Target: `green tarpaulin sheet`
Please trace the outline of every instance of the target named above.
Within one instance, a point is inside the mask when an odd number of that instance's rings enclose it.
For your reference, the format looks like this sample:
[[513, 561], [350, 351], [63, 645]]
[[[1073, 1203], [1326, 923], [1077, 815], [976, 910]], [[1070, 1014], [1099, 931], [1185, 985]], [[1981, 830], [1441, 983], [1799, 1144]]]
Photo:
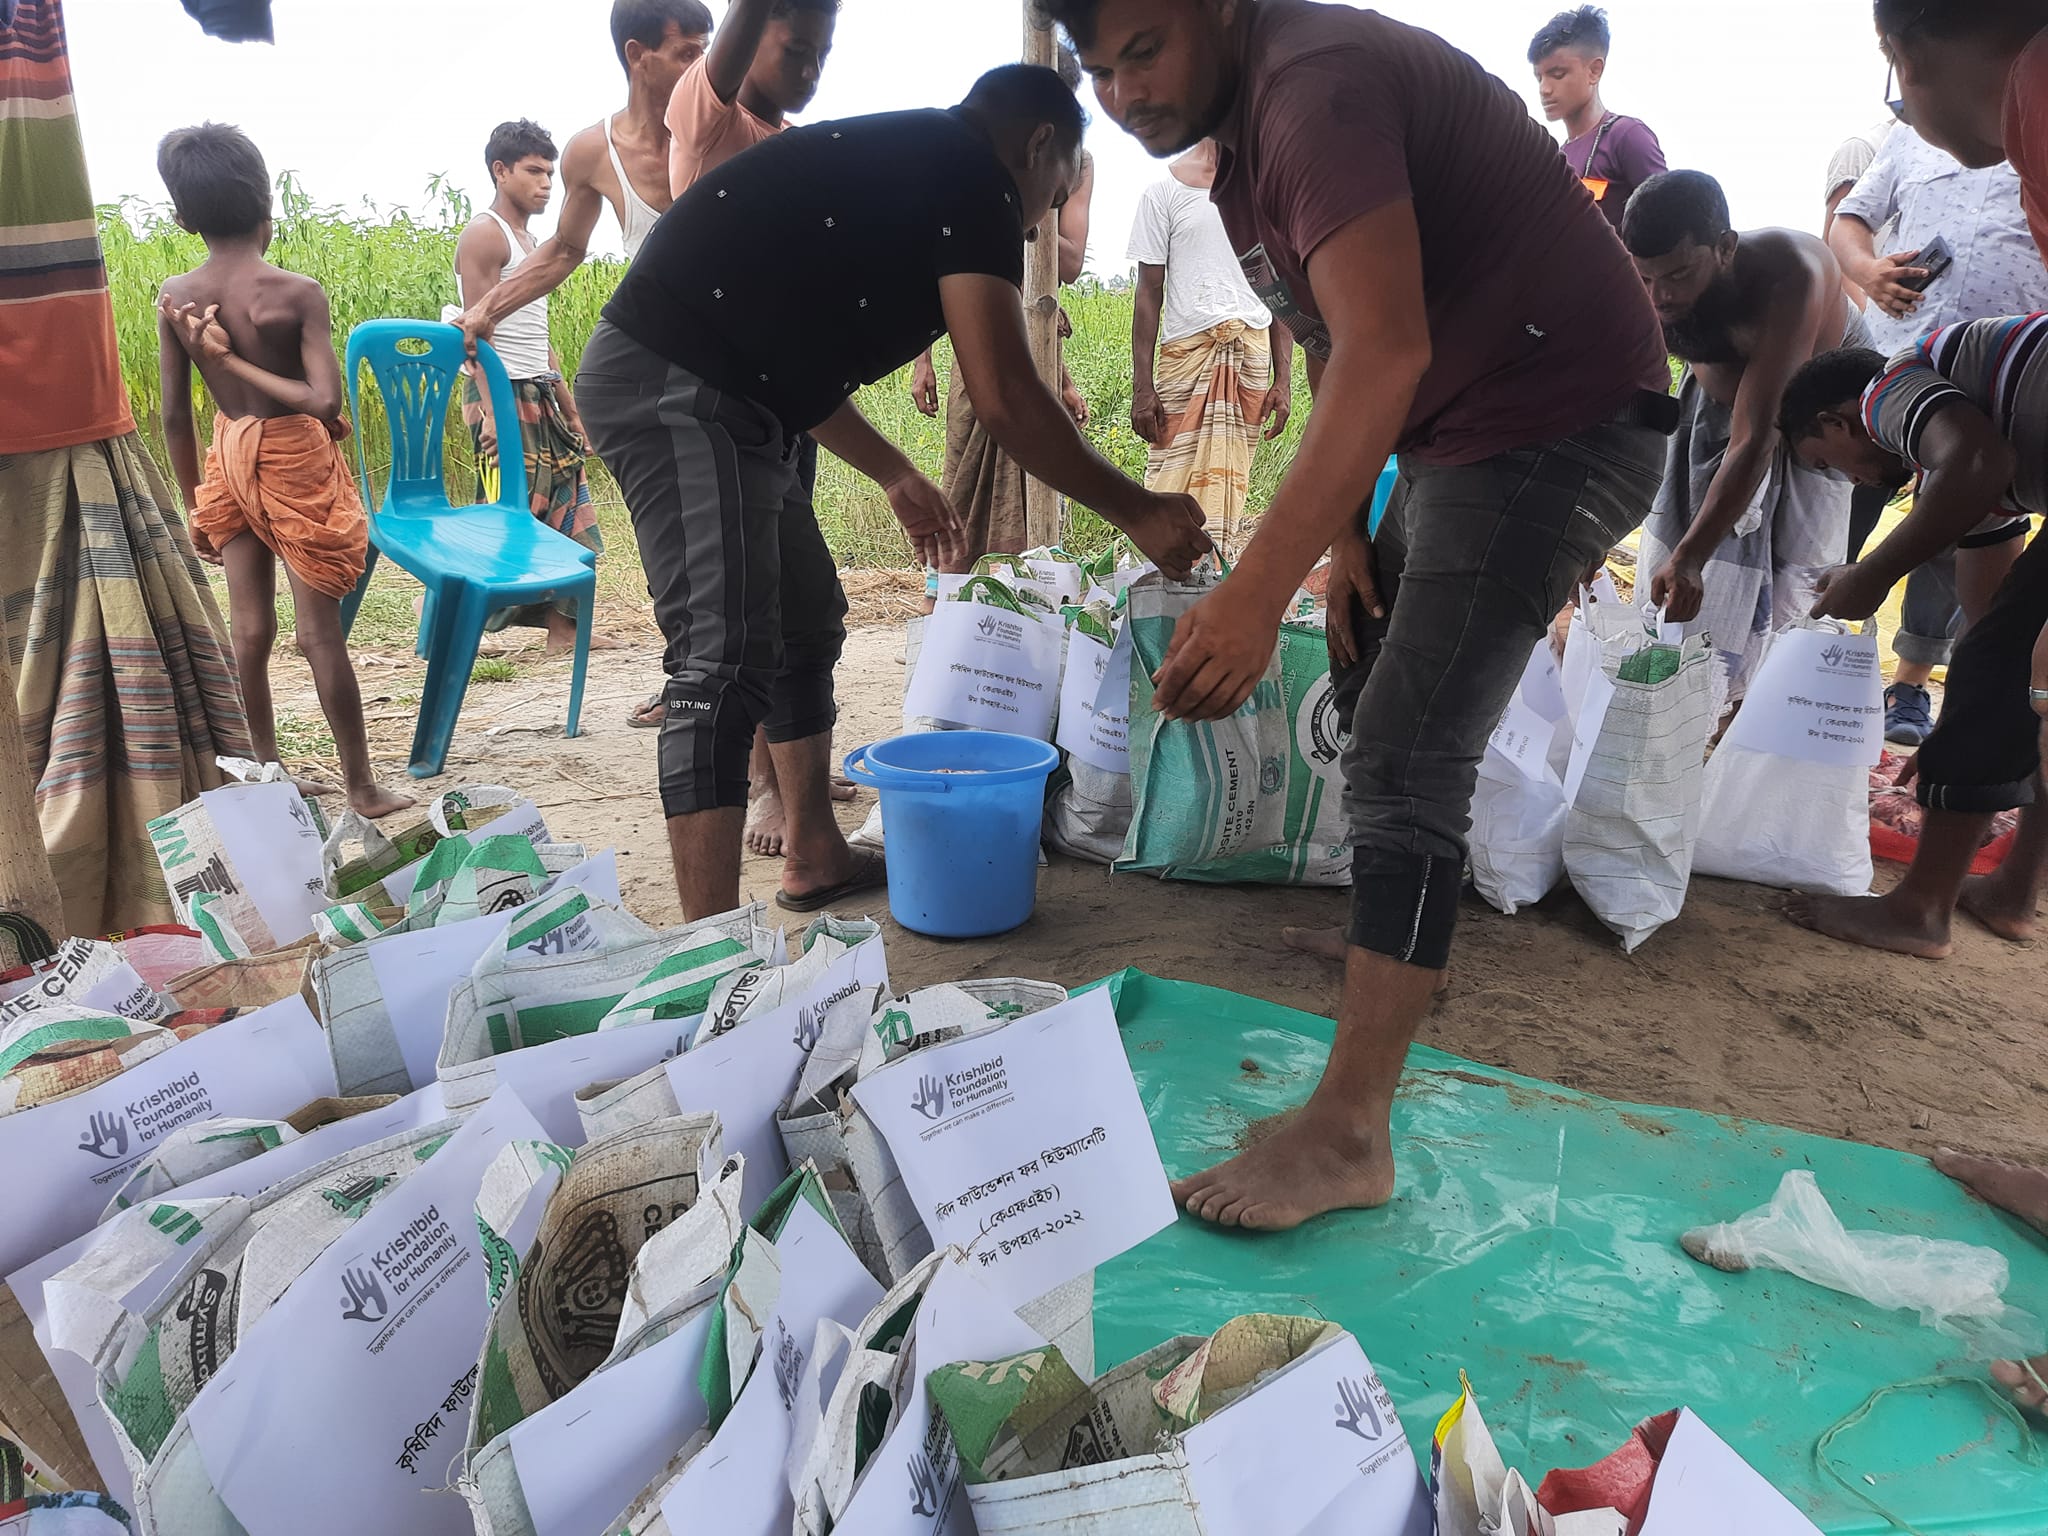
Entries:
[[[1815, 1442], [1881, 1388], [1929, 1376], [1984, 1377], [1959, 1344], [1905, 1312], [1888, 1312], [1776, 1272], [1725, 1275], [1692, 1262], [1677, 1245], [1680, 1232], [1767, 1204], [1786, 1171], [1809, 1168], [1846, 1226], [1950, 1238], [1998, 1248], [2013, 1266], [2008, 1302], [2048, 1314], [2048, 1243], [1967, 1196], [1920, 1158], [1723, 1117], [1616, 1103], [1416, 1047], [1394, 1113], [1400, 1184], [1390, 1208], [1328, 1217], [1290, 1234], [1254, 1236], [1210, 1230], [1187, 1218], [1098, 1272], [1098, 1361], [1119, 1362], [1175, 1334], [1206, 1334], [1237, 1313], [1264, 1311], [1330, 1316], [1357, 1335], [1391, 1391], [1421, 1461], [1465, 1370], [1506, 1461], [1536, 1482], [1550, 1468], [1586, 1466], [1622, 1444], [1640, 1419], [1688, 1406], [1832, 1536], [1897, 1529], [1815, 1465]], [[1214, 989], [1127, 972], [1111, 980], [1129, 1058], [1169, 1173], [1181, 1177], [1239, 1149], [1250, 1127], [1301, 1102], [1321, 1072], [1333, 1028], [1331, 1021]], [[1875, 1503], [1930, 1536], [2039, 1536], [2048, 1530], [2048, 1471], [2023, 1456], [2020, 1431], [1978, 1392], [1951, 1387], [1895, 1392], [1830, 1448], [1836, 1466]]]

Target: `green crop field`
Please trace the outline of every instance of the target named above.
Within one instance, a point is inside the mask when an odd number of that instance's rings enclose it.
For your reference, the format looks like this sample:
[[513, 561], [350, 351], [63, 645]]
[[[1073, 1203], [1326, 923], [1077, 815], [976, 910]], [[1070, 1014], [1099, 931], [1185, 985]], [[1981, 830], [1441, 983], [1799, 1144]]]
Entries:
[[[279, 212], [271, 260], [319, 280], [330, 298], [338, 353], [355, 323], [378, 317], [434, 318], [457, 297], [453, 267], [455, 240], [472, 213], [466, 198], [438, 181], [430, 185], [427, 217], [318, 205], [288, 172], [279, 178]], [[164, 279], [204, 260], [203, 242], [177, 228], [165, 207], [134, 201], [101, 209], [100, 221], [128, 387], [143, 433], [164, 465], [155, 301]], [[1089, 279], [1063, 296], [1075, 333], [1067, 345], [1068, 368], [1092, 409], [1089, 437], [1111, 461], [1141, 477], [1146, 448], [1129, 427], [1131, 294]], [[872, 484], [828, 456], [821, 463], [816, 508], [830, 546], [841, 566], [906, 567], [911, 556], [882, 495]], [[565, 371], [573, 380], [577, 359], [624, 267], [619, 261], [588, 262], [550, 299], [551, 332]], [[861, 409], [927, 473], [938, 479], [944, 454], [944, 421], [925, 418], [911, 404], [907, 371], [861, 391]], [[591, 482], [608, 548], [600, 567], [600, 600], [641, 603], [646, 592], [625, 509], [611, 480], [593, 460]], [[371, 643], [403, 642], [413, 630], [409, 578], [381, 566], [359, 618], [358, 639]], [[1294, 449], [1307, 415], [1308, 397], [1297, 358], [1296, 413], [1282, 440], [1261, 446], [1254, 468], [1249, 510], [1262, 511]], [[357, 428], [376, 485], [388, 463], [388, 432], [368, 388]], [[467, 497], [475, 486], [467, 432], [454, 420], [447, 435], [449, 484]], [[1064, 541], [1079, 551], [1098, 549], [1108, 530], [1092, 512], [1072, 510]], [[211, 407], [195, 382], [202, 442], [211, 431]], [[942, 379], [951, 361], [942, 343], [939, 361]], [[280, 597], [284, 622], [289, 623], [288, 597]]]

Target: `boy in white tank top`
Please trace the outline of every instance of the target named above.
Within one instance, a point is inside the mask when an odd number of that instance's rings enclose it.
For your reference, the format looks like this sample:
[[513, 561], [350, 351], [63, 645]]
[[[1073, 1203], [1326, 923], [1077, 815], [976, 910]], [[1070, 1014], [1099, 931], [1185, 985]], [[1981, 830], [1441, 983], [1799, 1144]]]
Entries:
[[[480, 282], [478, 293], [465, 286], [460, 323], [468, 337], [499, 340], [494, 331], [511, 315], [558, 288], [583, 260], [607, 203], [618, 220], [629, 260], [671, 201], [668, 185], [669, 136], [663, 118], [678, 80], [705, 53], [714, 24], [705, 0], [612, 0], [610, 34], [629, 88], [625, 108], [571, 136], [555, 169], [564, 194], [554, 231], [525, 257], [497, 270], [497, 280]], [[594, 636], [592, 645], [605, 648], [614, 642]]]
[[[477, 377], [464, 376], [464, 416], [476, 445], [480, 501], [497, 499], [499, 453], [517, 441], [525, 459], [530, 509], [545, 524], [597, 552], [604, 548], [584, 467], [587, 451], [583, 425], [548, 338], [548, 303], [545, 293], [501, 318], [491, 340], [511, 379], [518, 423], [498, 422]], [[457, 245], [456, 268], [463, 306], [472, 308], [533, 257], [537, 242], [527, 225], [551, 200], [556, 154], [552, 140], [541, 127], [524, 119], [499, 125], [491, 135], [485, 155], [496, 188], [493, 203], [464, 232]], [[577, 614], [573, 599], [495, 612], [486, 627], [494, 632], [510, 624], [546, 628], [550, 653], [574, 647]], [[594, 649], [614, 643], [592, 636]]]

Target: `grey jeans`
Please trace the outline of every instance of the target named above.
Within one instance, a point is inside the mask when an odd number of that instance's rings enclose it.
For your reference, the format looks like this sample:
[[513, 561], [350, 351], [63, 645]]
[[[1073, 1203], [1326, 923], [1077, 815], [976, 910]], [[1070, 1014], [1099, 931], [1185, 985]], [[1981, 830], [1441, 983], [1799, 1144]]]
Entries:
[[757, 725], [777, 744], [829, 732], [837, 717], [832, 676], [845, 639], [847, 603], [812, 504], [816, 448], [807, 436], [788, 433], [764, 407], [715, 388], [651, 352], [606, 323], [599, 323], [583, 355], [576, 391], [594, 448], [618, 482], [632, 517], [657, 621], [665, 637], [666, 712], [658, 747], [660, 789], [667, 817], [747, 804], [749, 755]]
[[1441, 969], [1448, 959], [1464, 865], [1478, 763], [1533, 651], [1588, 568], [1646, 518], [1661, 480], [1667, 444], [1655, 431], [1608, 424], [1561, 441], [1513, 451], [1467, 466], [1431, 466], [1403, 457], [1396, 487], [1373, 545], [1386, 619], [1331, 613], [1329, 623], [1350, 622], [1360, 663], [1336, 678], [1338, 700], [1353, 722], [1343, 766], [1355, 873], [1350, 943], [1424, 968]]

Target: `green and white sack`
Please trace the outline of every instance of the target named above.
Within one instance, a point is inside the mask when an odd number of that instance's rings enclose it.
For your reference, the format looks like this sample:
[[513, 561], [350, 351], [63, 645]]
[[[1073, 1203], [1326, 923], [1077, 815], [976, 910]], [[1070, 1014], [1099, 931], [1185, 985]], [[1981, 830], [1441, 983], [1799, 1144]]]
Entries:
[[493, 1315], [479, 1366], [478, 1404], [472, 1427], [472, 1445], [482, 1445], [574, 1389], [606, 1359], [615, 1340], [630, 1268], [647, 1241], [697, 1203], [700, 1167], [720, 1163], [716, 1115], [659, 1120], [578, 1148], [546, 1203], [534, 1241], [522, 1258], [499, 1243], [486, 1243], [492, 1266]]
[[[479, 1367], [477, 1412], [472, 1421], [461, 1486], [482, 1536], [559, 1536], [598, 1529], [597, 1521], [624, 1502], [704, 1422], [705, 1408], [695, 1379], [715, 1299], [740, 1229], [737, 1200], [743, 1169], [719, 1162], [717, 1117], [701, 1116], [656, 1123], [583, 1149], [551, 1199], [535, 1243], [500, 1295]], [[670, 1207], [661, 1226], [648, 1228], [666, 1201]], [[494, 1231], [491, 1213], [479, 1211], [479, 1221]], [[642, 1181], [648, 1175], [664, 1187], [649, 1191]], [[634, 1206], [645, 1195], [647, 1222]]]
[[[497, 1062], [510, 1055], [572, 1039], [597, 1036], [603, 1019], [668, 955], [702, 941], [710, 931], [751, 943], [756, 927], [754, 908], [656, 933], [619, 910], [590, 947], [538, 954], [522, 944], [517, 930], [478, 960], [470, 977], [452, 990], [437, 1074], [451, 1110], [481, 1101], [493, 1091], [498, 1079]], [[636, 1028], [675, 1037], [674, 1026], [659, 1023]], [[612, 1030], [605, 1033], [622, 1038], [628, 1031]], [[582, 1082], [563, 1085], [571, 1094]]]
[[[408, 919], [365, 941], [318, 957], [312, 962], [309, 987], [330, 1038], [337, 1076], [344, 1094], [409, 1093], [432, 1083], [446, 1023], [448, 995], [488, 948], [502, 944], [514, 925], [504, 912], [471, 928], [454, 922], [436, 926], [425, 907], [419, 922]], [[591, 932], [649, 934], [645, 925], [616, 907], [616, 870], [608, 853], [553, 873], [541, 891], [552, 903], [521, 916], [517, 926], [540, 957], [574, 948]], [[547, 870], [581, 850], [550, 847], [533, 850]], [[452, 838], [440, 845], [460, 852], [465, 845]]]
[[[441, 1121], [341, 1155], [257, 1197], [148, 1203], [121, 1214], [92, 1252], [47, 1282], [52, 1330], [58, 1345], [89, 1361], [100, 1379], [100, 1397], [131, 1475], [140, 1483], [166, 1445], [185, 1410], [254, 1324], [324, 1250], [438, 1150], [455, 1128], [454, 1121]], [[178, 1277], [144, 1316], [129, 1313], [121, 1303], [133, 1286], [171, 1256], [182, 1258]]]
[[128, 1512], [107, 1495], [91, 1492], [34, 1492], [20, 1499], [0, 1502], [0, 1508], [14, 1512], [0, 1515], [0, 1536], [129, 1536], [133, 1529]]
[[958, 1248], [935, 1253], [887, 1294], [853, 1330], [823, 1320], [797, 1392], [797, 1418], [788, 1463], [796, 1496], [796, 1536], [821, 1536], [833, 1529], [964, 1530], [971, 1528], [960, 1495], [958, 1459], [942, 1416], [937, 1413], [922, 1379], [932, 1368], [955, 1360], [1000, 1357], [1046, 1347], [1045, 1340], [987, 1293]]
[[[850, 1093], [852, 1083], [922, 1048], [992, 1030], [1067, 1001], [1067, 991], [1053, 984], [1012, 978], [965, 982], [923, 989], [896, 1001], [882, 1001], [864, 1031], [855, 1031], [850, 1015], [832, 1016], [794, 1095], [777, 1117], [777, 1126], [793, 1167], [807, 1160], [817, 1166], [835, 1212], [857, 1255], [881, 1284], [894, 1284], [933, 1252], [934, 1240], [916, 1209], [885, 1139]], [[1018, 1315], [1040, 1335], [1060, 1345], [1071, 1358], [1092, 1367], [1094, 1356], [1094, 1275], [1091, 1270], [1018, 1308]], [[860, 1051], [848, 1068], [848, 1042], [857, 1036]]]
[[729, 1159], [695, 1205], [643, 1246], [630, 1272], [619, 1334], [604, 1363], [573, 1390], [482, 1447], [470, 1446], [458, 1483], [479, 1536], [578, 1536], [619, 1527], [597, 1523], [648, 1483], [667, 1458], [678, 1461], [709, 1439], [697, 1371], [732, 1250], [744, 1230], [738, 1206], [743, 1160]]
[[[603, 1530], [623, 1536], [676, 1536], [694, 1530], [719, 1530], [723, 1536], [784, 1536], [795, 1513], [786, 1470], [802, 1375], [812, 1353], [819, 1321], [859, 1322], [883, 1293], [846, 1247], [820, 1190], [813, 1169], [793, 1171], [754, 1217], [735, 1248], [722, 1293], [711, 1312], [698, 1381], [710, 1419]], [[673, 1497], [679, 1518], [671, 1523], [663, 1513]]]
[[1162, 667], [1177, 620], [1221, 579], [1200, 571], [1189, 584], [1174, 584], [1155, 574], [1130, 587], [1128, 624], [1132, 640], [1130, 743], [1134, 806], [1131, 830], [1117, 868], [1204, 882], [1344, 886], [1351, 882], [1349, 835], [1343, 811], [1342, 753], [1349, 728], [1337, 709], [1323, 629], [1307, 623], [1283, 623], [1267, 671], [1244, 706], [1228, 719], [1210, 722], [1165, 721], [1154, 708], [1151, 678]]
[[1702, 819], [1705, 750], [1713, 724], [1714, 649], [1704, 633], [1674, 645], [1650, 644], [1619, 658], [1609, 652], [1589, 680], [1574, 723], [1573, 759], [1565, 781], [1573, 803], [1566, 825], [1565, 866], [1574, 887], [1630, 953], [1679, 913], [1684, 902]]
[[433, 800], [422, 817], [392, 834], [351, 810], [343, 814], [322, 846], [323, 890], [333, 900], [403, 908], [409, 904], [419, 873], [419, 865], [442, 840], [459, 834], [514, 835], [537, 845], [551, 842], [544, 820], [530, 800], [503, 786], [475, 784], [444, 793]]
[[703, 1019], [721, 982], [739, 972], [770, 963], [778, 950], [777, 935], [764, 926], [765, 905], [758, 902], [743, 910], [753, 913], [752, 932], [744, 937], [733, 932], [735, 925], [718, 917], [688, 942], [664, 957], [599, 1023], [599, 1030], [618, 1029], [660, 1020], [679, 1023]]
[[[216, 1348], [217, 1332], [195, 1322], [235, 1308], [234, 1294], [202, 1258], [130, 1358], [153, 1345], [158, 1361], [212, 1368], [174, 1418], [169, 1393], [138, 1364], [107, 1384], [109, 1361], [102, 1357], [103, 1398], [117, 1417], [165, 1434], [135, 1479], [137, 1509], [144, 1528], [193, 1536], [352, 1536], [364, 1530], [406, 1530], [413, 1536], [456, 1536], [470, 1528], [459, 1502], [421, 1500], [421, 1492], [443, 1485], [463, 1442], [475, 1393], [475, 1362], [488, 1316], [481, 1280], [485, 1263], [470, 1206], [479, 1203], [505, 1208], [553, 1180], [557, 1163], [540, 1151], [533, 1119], [508, 1094], [455, 1129], [439, 1147], [418, 1146], [419, 1165], [374, 1194], [359, 1184], [333, 1190], [340, 1204], [359, 1208], [343, 1229], [311, 1255], [264, 1232], [249, 1246], [242, 1277], [250, 1280], [260, 1244], [290, 1254], [292, 1278], [253, 1327], [244, 1322], [231, 1353]], [[283, 1461], [250, 1453], [253, 1446], [318, 1443], [327, 1455]], [[310, 1244], [321, 1235], [310, 1222], [299, 1236]]]
[[1429, 1531], [1429, 1497], [1390, 1400], [1352, 1335], [1322, 1319], [1254, 1315], [1236, 1318], [1210, 1337], [1172, 1339], [1086, 1385], [1053, 1349], [991, 1362], [921, 1363], [932, 1397], [952, 1432], [976, 1528], [985, 1536], [1047, 1531], [1112, 1536], [1134, 1530], [1192, 1536], [1256, 1531], [1282, 1536], [1312, 1528]]
[[748, 1161], [748, 1206], [766, 1199], [788, 1170], [774, 1116], [799, 1079], [808, 1056], [834, 1007], [851, 1001], [863, 1007], [887, 982], [886, 954], [875, 924], [834, 920], [814, 924], [804, 938], [805, 950], [790, 966], [741, 970], [718, 984], [702, 1023], [667, 1027], [681, 1034], [681, 1045], [626, 1081], [594, 1085], [577, 1096], [575, 1108], [586, 1134], [596, 1134], [681, 1110], [717, 1110], [728, 1129], [727, 1152], [743, 1154]]
[[314, 916], [329, 904], [322, 888], [320, 854], [326, 824], [275, 764], [263, 768], [261, 781], [226, 784], [149, 823], [147, 832], [180, 921], [206, 932], [208, 925], [195, 921], [193, 898], [210, 896], [208, 923], [217, 931], [222, 957], [270, 952], [312, 934]]

